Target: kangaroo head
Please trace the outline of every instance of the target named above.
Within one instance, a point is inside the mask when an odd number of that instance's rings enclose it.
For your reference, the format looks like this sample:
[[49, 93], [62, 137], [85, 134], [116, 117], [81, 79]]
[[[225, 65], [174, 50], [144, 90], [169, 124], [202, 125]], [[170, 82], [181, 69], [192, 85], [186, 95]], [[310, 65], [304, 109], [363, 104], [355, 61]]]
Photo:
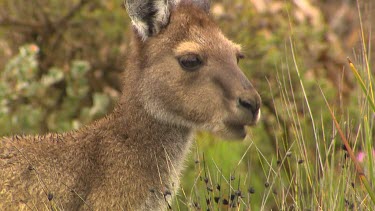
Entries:
[[155, 118], [166, 123], [201, 130], [210, 131], [225, 138], [242, 138], [246, 135], [245, 126], [254, 125], [260, 119], [260, 112], [261, 98], [252, 85], [239, 68], [238, 61], [243, 57], [240, 46], [227, 39], [209, 15], [209, 0], [203, 0], [149, 0], [145, 1], [127, 0], [126, 6], [136, 34], [136, 58], [137, 71], [133, 72], [137, 81], [134, 85], [137, 92], [137, 97], [147, 112]]

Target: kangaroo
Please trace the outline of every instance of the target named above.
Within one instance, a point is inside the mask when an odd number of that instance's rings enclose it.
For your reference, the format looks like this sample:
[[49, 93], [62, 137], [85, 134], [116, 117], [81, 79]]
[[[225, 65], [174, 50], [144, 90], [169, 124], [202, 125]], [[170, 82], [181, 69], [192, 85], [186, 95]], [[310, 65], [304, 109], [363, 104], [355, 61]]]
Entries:
[[183, 169], [184, 162], [192, 143], [194, 132], [198, 130], [207, 131], [227, 139], [243, 139], [246, 135], [245, 127], [254, 125], [259, 121], [260, 115], [261, 98], [253, 86], [238, 67], [238, 60], [243, 57], [240, 46], [227, 39], [209, 15], [210, 0], [127, 0], [125, 4], [134, 29], [131, 51], [126, 69], [123, 74], [123, 90], [118, 103], [113, 112], [104, 118], [73, 132], [35, 136], [21, 136], [5, 137], [0, 139], [0, 210], [164, 210], [170, 208], [170, 200], [178, 191], [180, 175]]

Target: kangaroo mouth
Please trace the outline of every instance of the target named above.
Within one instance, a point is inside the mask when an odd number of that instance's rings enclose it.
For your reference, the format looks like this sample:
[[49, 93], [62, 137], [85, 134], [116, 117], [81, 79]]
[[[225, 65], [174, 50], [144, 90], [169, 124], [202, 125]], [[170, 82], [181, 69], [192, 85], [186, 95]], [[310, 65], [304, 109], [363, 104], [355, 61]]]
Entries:
[[246, 127], [250, 127], [256, 125], [260, 118], [260, 110], [254, 114], [249, 118], [245, 116], [239, 116], [239, 117], [235, 115], [234, 114], [232, 118], [229, 118], [224, 121], [225, 129], [220, 133], [223, 138], [230, 139], [243, 139], [247, 136]]
[[246, 136], [246, 131], [245, 126], [247, 125], [236, 123], [227, 123], [224, 125], [226, 125], [228, 132], [230, 135], [230, 137], [233, 137], [235, 139], [244, 139]]

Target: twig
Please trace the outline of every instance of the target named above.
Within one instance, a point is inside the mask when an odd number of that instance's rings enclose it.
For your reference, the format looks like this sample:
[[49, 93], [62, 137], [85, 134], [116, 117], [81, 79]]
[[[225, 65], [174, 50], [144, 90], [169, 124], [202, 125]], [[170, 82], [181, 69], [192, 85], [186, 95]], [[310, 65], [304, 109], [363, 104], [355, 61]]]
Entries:
[[36, 23], [32, 22], [28, 22], [24, 21], [11, 19], [7, 18], [3, 18], [1, 19], [0, 20], [0, 26], [6, 26], [4, 27], [11, 26], [21, 27], [34, 28], [39, 28], [43, 27], [43, 25]]
[[52, 22], [45, 8], [40, 2], [41, 1], [36, 0], [35, 3], [39, 9], [40, 13], [41, 13], [45, 23], [45, 25], [49, 26], [51, 27], [52, 25], [53, 27]]
[[75, 15], [78, 11], [82, 9], [83, 6], [89, 2], [88, 0], [81, 0], [78, 4], [73, 7], [67, 14], [60, 19], [61, 20], [56, 21], [54, 25], [61, 26], [65, 26], [68, 21], [75, 16]]

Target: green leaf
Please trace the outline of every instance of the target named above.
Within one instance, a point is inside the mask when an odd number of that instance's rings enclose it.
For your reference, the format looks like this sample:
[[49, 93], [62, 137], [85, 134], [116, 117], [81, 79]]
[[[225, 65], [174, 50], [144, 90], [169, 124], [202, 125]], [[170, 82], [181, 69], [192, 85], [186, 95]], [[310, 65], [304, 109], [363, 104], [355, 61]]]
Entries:
[[64, 74], [62, 70], [58, 68], [51, 68], [48, 73], [47, 75], [43, 75], [41, 79], [41, 83], [45, 86], [50, 86], [54, 84], [63, 80], [64, 78]]

